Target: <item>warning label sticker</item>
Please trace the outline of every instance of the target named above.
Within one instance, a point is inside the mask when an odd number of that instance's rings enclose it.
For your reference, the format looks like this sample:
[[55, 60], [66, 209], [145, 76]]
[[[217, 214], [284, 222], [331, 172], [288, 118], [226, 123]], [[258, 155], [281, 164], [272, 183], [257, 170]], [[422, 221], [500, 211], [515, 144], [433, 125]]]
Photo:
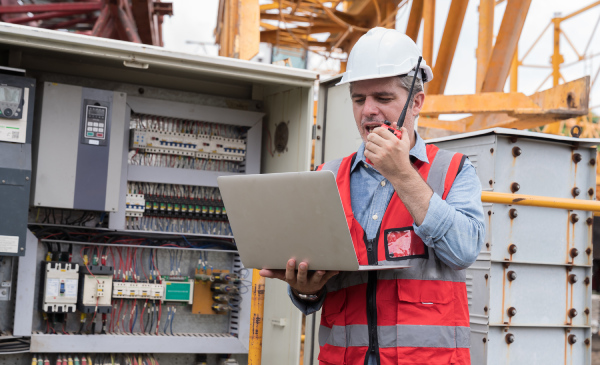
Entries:
[[0, 124], [0, 140], [2, 141], [15, 142], [21, 142], [20, 139], [20, 128], [18, 127], [13, 127], [1, 126]]
[[18, 246], [19, 241], [19, 237], [17, 236], [4, 236], [0, 235], [0, 253], [18, 253], [19, 245]]

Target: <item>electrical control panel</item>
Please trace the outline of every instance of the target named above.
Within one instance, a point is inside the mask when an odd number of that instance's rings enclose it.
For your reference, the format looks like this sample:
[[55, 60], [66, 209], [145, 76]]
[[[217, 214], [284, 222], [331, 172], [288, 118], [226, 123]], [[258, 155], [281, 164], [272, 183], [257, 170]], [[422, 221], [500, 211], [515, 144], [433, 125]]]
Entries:
[[[221, 174], [251, 174], [309, 170], [310, 163], [310, 127], [312, 123], [314, 75], [301, 71], [249, 67], [191, 55], [193, 61], [182, 65], [180, 55], [158, 54], [134, 43], [117, 46], [106, 42], [67, 34], [60, 39], [61, 47], [52, 47], [45, 34], [23, 28], [16, 33], [2, 32], [7, 52], [17, 63], [20, 55], [36, 77], [37, 90], [24, 91], [23, 98], [37, 96], [36, 112], [30, 111], [36, 126], [26, 130], [33, 133], [33, 164], [10, 180], [11, 186], [33, 183], [27, 240], [19, 241], [19, 250], [26, 247], [27, 255], [19, 260], [9, 313], [14, 307], [14, 329], [1, 317], [2, 329], [29, 342], [29, 354], [48, 353], [51, 361], [79, 353], [103, 363], [114, 353], [157, 353], [160, 364], [194, 363], [196, 353], [209, 354], [207, 364], [217, 364], [217, 354], [235, 353], [246, 364], [251, 318], [251, 272], [242, 267], [215, 181]], [[209, 273], [228, 270], [245, 281], [221, 283], [217, 276], [201, 285], [209, 312], [193, 313], [196, 285], [189, 282], [200, 255]], [[80, 265], [76, 276], [68, 278], [68, 269], [57, 278], [65, 281], [64, 298], [47, 298], [55, 277], [39, 265], [48, 251], [65, 253], [51, 258], [63, 265]], [[123, 67], [123, 59], [150, 60], [151, 67], [139, 75]], [[290, 143], [286, 145], [277, 138], [273, 126], [283, 122], [289, 125]], [[130, 134], [145, 144], [152, 138], [138, 130], [159, 131], [150, 147], [131, 146]], [[40, 312], [39, 300], [55, 302], [56, 312]], [[95, 272], [94, 266], [114, 266], [113, 275]], [[130, 183], [144, 184], [152, 189], [127, 192]], [[16, 213], [12, 203], [2, 199], [7, 215]], [[32, 42], [22, 45], [23, 31]], [[76, 280], [78, 284], [67, 287], [67, 280]], [[25, 151], [11, 155], [25, 158]], [[113, 305], [108, 314], [101, 308]], [[164, 279], [160, 274], [177, 273]], [[75, 287], [76, 295], [65, 295]], [[17, 119], [0, 119], [15, 124]], [[0, 215], [0, 228], [6, 219]], [[188, 280], [176, 280], [177, 274]]]
[[43, 265], [45, 267], [44, 276], [44, 289], [42, 299], [42, 311], [50, 313], [64, 313], [75, 312], [77, 301], [79, 274], [79, 265], [74, 263], [60, 262], [44, 262]]

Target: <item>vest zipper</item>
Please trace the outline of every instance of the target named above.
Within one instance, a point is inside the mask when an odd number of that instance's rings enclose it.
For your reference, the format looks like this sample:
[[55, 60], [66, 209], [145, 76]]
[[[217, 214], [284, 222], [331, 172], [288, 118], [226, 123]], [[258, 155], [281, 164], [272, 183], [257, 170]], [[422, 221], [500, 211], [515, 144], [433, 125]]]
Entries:
[[369, 339], [369, 347], [365, 359], [365, 365], [368, 365], [368, 360], [372, 353], [376, 353], [377, 363], [379, 365], [379, 351], [377, 329], [377, 315], [376, 300], [377, 278], [377, 271], [368, 271], [367, 296], [367, 316]]
[[[369, 347], [365, 359], [365, 365], [368, 365], [368, 360], [372, 353], [376, 353], [377, 363], [378, 365], [380, 363], [378, 349], [377, 322], [376, 293], [377, 285], [377, 271], [368, 271], [367, 296], [367, 315], [369, 339]], [[377, 265], [377, 254], [376, 249], [378, 241], [378, 237], [374, 239], [366, 239], [368, 261], [369, 265]]]
[[368, 264], [371, 265], [376, 265], [378, 264], [377, 257], [377, 243], [378, 239], [376, 238], [374, 239], [366, 239], [367, 252]]

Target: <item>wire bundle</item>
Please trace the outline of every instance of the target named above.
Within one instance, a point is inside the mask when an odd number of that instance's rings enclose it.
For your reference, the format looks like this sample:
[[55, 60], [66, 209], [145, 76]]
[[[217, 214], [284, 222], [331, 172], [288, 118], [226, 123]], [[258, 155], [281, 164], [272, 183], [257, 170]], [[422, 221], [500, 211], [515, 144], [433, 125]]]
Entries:
[[21, 353], [29, 352], [30, 344], [30, 340], [25, 338], [8, 336], [6, 337], [0, 337], [0, 355], [14, 354]]
[[128, 156], [128, 164], [133, 165], [156, 167], [163, 167], [185, 169], [210, 171], [225, 172], [242, 172], [242, 167], [240, 162], [202, 158], [172, 154], [167, 154], [153, 153], [136, 150], [131, 150]]
[[143, 129], [150, 129], [176, 133], [192, 134], [198, 136], [204, 135], [207, 136], [217, 136], [227, 138], [233, 138], [237, 139], [242, 138], [245, 132], [245, 128], [237, 126], [198, 121], [189, 120], [145, 114], [140, 114], [132, 113], [130, 121], [130, 128]]

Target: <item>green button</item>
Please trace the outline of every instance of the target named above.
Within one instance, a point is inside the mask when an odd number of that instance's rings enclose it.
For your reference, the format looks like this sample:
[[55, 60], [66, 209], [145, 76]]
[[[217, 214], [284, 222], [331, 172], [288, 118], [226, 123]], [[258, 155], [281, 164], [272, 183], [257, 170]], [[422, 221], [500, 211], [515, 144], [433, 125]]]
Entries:
[[87, 136], [94, 136], [94, 132], [87, 132]]

